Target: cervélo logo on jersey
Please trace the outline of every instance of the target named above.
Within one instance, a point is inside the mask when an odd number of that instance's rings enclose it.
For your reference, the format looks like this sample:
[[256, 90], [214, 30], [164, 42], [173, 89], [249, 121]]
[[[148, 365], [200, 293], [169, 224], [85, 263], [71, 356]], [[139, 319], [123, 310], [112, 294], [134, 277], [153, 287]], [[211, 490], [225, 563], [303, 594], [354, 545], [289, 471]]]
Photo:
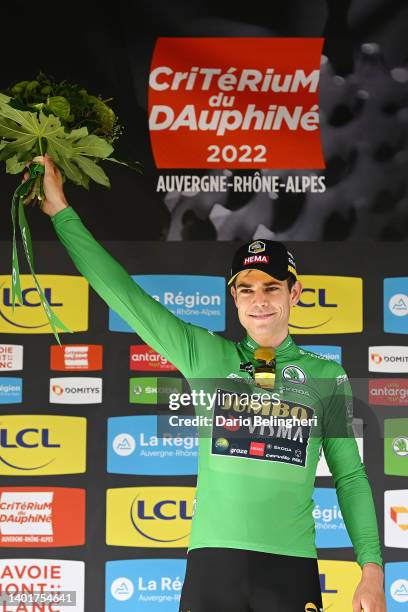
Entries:
[[23, 345], [5, 344], [0, 344], [0, 372], [6, 371], [23, 370]]
[[148, 97], [150, 137], [156, 166], [160, 168], [323, 168], [324, 164], [320, 142], [318, 108], [318, 88], [321, 53], [323, 38], [275, 38], [271, 37], [241, 38], [200, 37], [186, 38], [157, 38], [150, 70]]
[[[6, 333], [25, 334], [52, 333], [52, 330], [40, 301], [39, 296], [31, 275], [20, 275], [23, 303], [17, 303], [13, 314], [11, 294], [11, 275], [6, 276], [0, 276], [0, 332]], [[80, 276], [46, 275], [39, 274], [37, 277], [48, 302], [55, 313], [71, 331], [86, 331], [88, 327], [88, 304], [89, 286], [86, 280]]]
[[83, 473], [86, 469], [86, 419], [82, 417], [25, 414], [27, 415], [10, 415], [0, 416], [0, 474], [11, 476], [28, 476]]
[[72, 404], [94, 404], [102, 402], [102, 378], [80, 377], [65, 377], [63, 378], [54, 378], [50, 379], [50, 391], [49, 400], [51, 403]]
[[369, 371], [375, 372], [392, 373], [408, 373], [408, 347], [402, 346], [374, 346], [369, 348], [369, 357], [368, 361], [369, 367]]
[[372, 404], [388, 406], [408, 406], [408, 380], [401, 378], [382, 378], [369, 380], [369, 403]]
[[84, 582], [85, 564], [81, 561], [72, 561], [52, 559], [33, 559], [10, 558], [0, 560], [0, 593], [33, 592], [52, 592], [56, 593], [70, 591], [75, 593], [76, 598], [75, 605], [71, 605], [67, 608], [59, 605], [43, 604], [39, 609], [37, 605], [30, 605], [20, 604], [16, 607], [1, 608], [3, 612], [33, 612], [37, 609], [42, 612], [55, 612], [62, 609], [68, 609], [72, 612], [84, 612]]
[[139, 345], [130, 345], [130, 370], [139, 371], [175, 371], [178, 369], [163, 356], [154, 350], [149, 346], [145, 344]]
[[0, 547], [50, 547], [83, 545], [85, 541], [85, 489], [54, 487], [0, 487]]
[[50, 348], [50, 370], [73, 371], [93, 371], [102, 369], [103, 351], [102, 345], [97, 345], [78, 344], [74, 345], [52, 345]]
[[195, 487], [173, 487], [169, 486], [155, 487], [145, 487], [107, 489], [106, 543], [109, 545], [120, 546], [151, 547], [157, 548], [166, 547], [188, 547], [195, 491]]
[[298, 277], [303, 286], [301, 297], [298, 303], [291, 311], [289, 327], [293, 334], [320, 334], [355, 333], [363, 331], [363, 288], [362, 279], [356, 277], [302, 275]]

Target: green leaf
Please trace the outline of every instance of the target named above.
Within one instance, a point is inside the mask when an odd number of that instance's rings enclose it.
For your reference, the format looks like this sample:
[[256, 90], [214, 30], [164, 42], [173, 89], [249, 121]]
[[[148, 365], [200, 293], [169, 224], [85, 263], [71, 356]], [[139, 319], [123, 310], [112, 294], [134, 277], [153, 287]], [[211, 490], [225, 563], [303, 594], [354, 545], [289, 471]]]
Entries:
[[62, 96], [53, 96], [48, 99], [47, 107], [51, 113], [64, 120], [68, 118], [70, 114], [70, 104], [66, 98]]
[[65, 137], [69, 140], [76, 140], [84, 137], [88, 135], [88, 130], [85, 126], [81, 128], [74, 129], [70, 132], [68, 134], [67, 132]]
[[0, 93], [0, 102], [4, 103], [8, 103], [9, 102], [11, 98], [2, 93]]
[[99, 158], [103, 159], [109, 156], [113, 151], [113, 147], [105, 140], [95, 135], [89, 135], [72, 144], [75, 151], [75, 155], [82, 155]]
[[101, 167], [99, 166], [93, 161], [83, 156], [79, 155], [75, 157], [75, 163], [80, 167], [83, 172], [93, 180], [98, 183], [106, 187], [110, 187], [110, 183], [109, 179]]
[[24, 170], [25, 166], [25, 162], [20, 162], [18, 161], [18, 157], [19, 156], [15, 155], [6, 160], [6, 172], [9, 174], [18, 174], [22, 172]]

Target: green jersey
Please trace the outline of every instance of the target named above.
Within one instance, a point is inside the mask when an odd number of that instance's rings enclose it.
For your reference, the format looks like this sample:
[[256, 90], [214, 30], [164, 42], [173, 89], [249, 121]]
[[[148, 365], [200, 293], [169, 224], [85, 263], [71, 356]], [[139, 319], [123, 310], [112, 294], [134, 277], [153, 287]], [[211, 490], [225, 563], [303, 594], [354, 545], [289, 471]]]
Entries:
[[[370, 561], [382, 565], [375, 509], [369, 484], [354, 437], [349, 435], [351, 418], [351, 390], [346, 374], [340, 365], [299, 348], [289, 334], [276, 351], [276, 368], [275, 397], [259, 406], [247, 401], [213, 402], [210, 412], [207, 406], [197, 408], [197, 414], [211, 416], [213, 421], [200, 429], [198, 473], [195, 507], [188, 549], [207, 547], [227, 547], [304, 557], [316, 558], [313, 492], [317, 466], [321, 452], [324, 453], [335, 483], [340, 508], [360, 566]], [[251, 368], [259, 363], [253, 355], [259, 345], [248, 336], [237, 344], [200, 327], [182, 321], [144, 291], [92, 236], [73, 209], [69, 206], [51, 218], [56, 232], [79, 271], [106, 303], [124, 319], [144, 341], [174, 364], [194, 388], [205, 387], [217, 393], [239, 389], [239, 398], [247, 389], [262, 391], [253, 381]], [[281, 424], [284, 417], [296, 417], [302, 424], [291, 428]], [[255, 414], [263, 420], [258, 426], [253, 423]]]

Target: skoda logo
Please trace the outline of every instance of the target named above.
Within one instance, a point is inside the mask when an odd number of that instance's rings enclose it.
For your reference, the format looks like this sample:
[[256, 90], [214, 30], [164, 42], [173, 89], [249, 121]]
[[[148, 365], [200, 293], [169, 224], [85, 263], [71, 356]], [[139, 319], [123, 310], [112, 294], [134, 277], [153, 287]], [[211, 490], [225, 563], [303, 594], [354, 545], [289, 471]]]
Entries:
[[294, 365], [290, 365], [285, 367], [282, 371], [282, 377], [286, 380], [298, 384], [302, 384], [306, 382], [306, 376], [302, 369]]
[[408, 454], [408, 438], [404, 437], [398, 437], [393, 440], [392, 448], [394, 453], [399, 456], [407, 456]]

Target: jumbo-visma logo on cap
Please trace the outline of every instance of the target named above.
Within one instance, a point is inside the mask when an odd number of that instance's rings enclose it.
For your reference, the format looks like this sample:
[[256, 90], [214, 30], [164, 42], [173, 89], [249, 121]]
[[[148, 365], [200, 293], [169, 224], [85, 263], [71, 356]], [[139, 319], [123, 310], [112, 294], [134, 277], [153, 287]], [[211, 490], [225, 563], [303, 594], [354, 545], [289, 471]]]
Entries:
[[107, 494], [107, 502], [106, 541], [107, 545], [163, 548], [164, 547], [184, 547], [188, 546], [194, 499], [195, 487], [139, 487], [137, 488], [128, 488], [108, 489]]
[[304, 275], [298, 277], [303, 286], [300, 302], [292, 309], [289, 324], [289, 328], [293, 334], [320, 334], [355, 333], [363, 331], [363, 288], [362, 279], [357, 277], [327, 276]]
[[11, 476], [29, 476], [83, 473], [86, 469], [86, 419], [81, 417], [30, 415], [7, 415], [0, 417], [0, 474]]
[[[0, 276], [0, 332], [7, 333], [24, 334], [53, 333], [41, 303], [31, 275], [20, 275], [23, 300], [22, 304], [17, 303], [13, 314], [11, 290], [11, 275], [6, 276]], [[46, 298], [54, 312], [71, 331], [86, 331], [88, 327], [88, 302], [89, 286], [86, 280], [79, 276], [45, 275], [38, 275], [38, 279]]]

